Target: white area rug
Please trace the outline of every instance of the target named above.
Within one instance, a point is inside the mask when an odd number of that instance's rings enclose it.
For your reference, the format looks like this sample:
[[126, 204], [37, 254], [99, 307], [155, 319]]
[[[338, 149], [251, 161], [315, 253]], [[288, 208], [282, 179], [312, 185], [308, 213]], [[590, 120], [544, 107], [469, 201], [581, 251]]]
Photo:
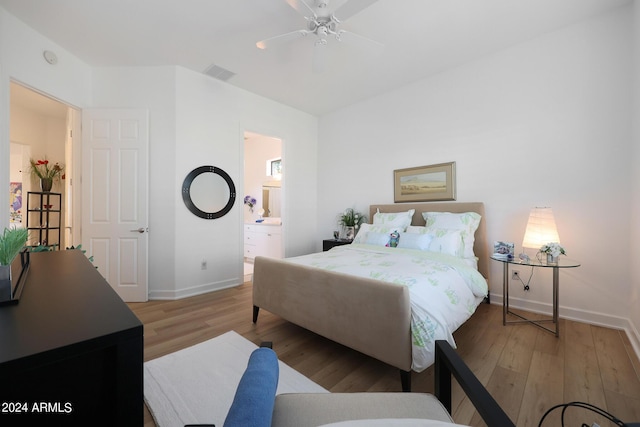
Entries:
[[[231, 331], [213, 339], [144, 363], [144, 397], [158, 427], [181, 427], [187, 424], [198, 424], [209, 423], [221, 427], [232, 403], [236, 388], [246, 367], [250, 354], [258, 347], [235, 332]], [[327, 390], [307, 378], [287, 365], [280, 361], [277, 394], [299, 392], [327, 392]]]

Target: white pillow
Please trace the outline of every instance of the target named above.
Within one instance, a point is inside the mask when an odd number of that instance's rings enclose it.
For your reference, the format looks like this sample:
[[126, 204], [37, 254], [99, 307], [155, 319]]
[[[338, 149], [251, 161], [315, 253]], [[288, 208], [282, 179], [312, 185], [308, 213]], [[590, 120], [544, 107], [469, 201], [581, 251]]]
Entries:
[[390, 234], [374, 232], [366, 232], [366, 238], [364, 243], [367, 244], [379, 246], [385, 246], [389, 243], [390, 239]]
[[430, 244], [432, 240], [433, 236], [427, 234], [405, 233], [400, 233], [398, 248], [415, 249], [423, 251], [428, 251], [430, 248]]
[[426, 224], [425, 228], [431, 233], [433, 232], [437, 233], [439, 232], [443, 233], [443, 230], [452, 231], [460, 231], [462, 234], [462, 247], [461, 256], [465, 258], [471, 258], [475, 256], [473, 249], [475, 238], [475, 233], [480, 223], [481, 217], [478, 213], [472, 212], [459, 213], [439, 212], [423, 212], [422, 215], [425, 220]]
[[464, 256], [463, 232], [459, 230], [449, 230], [441, 229], [433, 233], [425, 234], [432, 236], [432, 239], [429, 246], [429, 250], [433, 252], [438, 252], [462, 258], [468, 258]]
[[394, 231], [401, 231], [400, 227], [389, 225], [384, 224], [380, 225], [368, 224], [361, 224], [359, 231], [353, 241], [353, 243], [366, 243], [366, 237], [369, 232], [389, 234]]
[[426, 223], [426, 227], [431, 227], [451, 229], [466, 230], [475, 232], [478, 227], [481, 217], [478, 213], [472, 212], [459, 213], [441, 212], [423, 212], [422, 215]]
[[384, 224], [385, 225], [391, 225], [395, 226], [400, 227], [400, 231], [404, 231], [411, 224], [412, 218], [415, 212], [415, 209], [411, 209], [405, 212], [393, 213], [382, 213], [378, 211], [374, 214], [373, 219], [373, 224], [378, 225]]

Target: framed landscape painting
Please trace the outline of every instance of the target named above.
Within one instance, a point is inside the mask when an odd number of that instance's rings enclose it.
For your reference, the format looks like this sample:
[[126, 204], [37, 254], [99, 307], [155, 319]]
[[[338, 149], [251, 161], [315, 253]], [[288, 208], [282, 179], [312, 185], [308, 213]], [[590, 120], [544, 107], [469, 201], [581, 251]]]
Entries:
[[394, 171], [394, 202], [411, 202], [455, 200], [456, 195], [455, 188], [455, 162], [444, 163], [431, 165], [397, 170]]

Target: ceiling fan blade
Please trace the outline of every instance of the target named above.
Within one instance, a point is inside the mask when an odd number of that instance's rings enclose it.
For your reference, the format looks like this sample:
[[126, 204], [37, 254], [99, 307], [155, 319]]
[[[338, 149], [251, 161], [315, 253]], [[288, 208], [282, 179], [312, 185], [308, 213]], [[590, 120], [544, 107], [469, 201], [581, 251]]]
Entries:
[[384, 48], [384, 44], [374, 40], [349, 31], [341, 30], [337, 33], [336, 39], [343, 43], [358, 47], [359, 48], [368, 50], [373, 53], [377, 54], [382, 52]]
[[256, 46], [261, 49], [266, 49], [285, 42], [303, 37], [311, 32], [307, 30], [297, 30], [295, 31], [276, 36], [257, 42]]
[[315, 43], [313, 55], [312, 69], [314, 73], [320, 73], [324, 72], [326, 66], [327, 58], [327, 39], [318, 39]]
[[356, 14], [375, 3], [378, 0], [349, 0], [335, 10], [334, 15], [340, 22], [344, 22], [351, 17]]
[[315, 15], [313, 8], [307, 4], [304, 0], [285, 0], [287, 4], [288, 4], [299, 13], [304, 16], [306, 17], [309, 12], [313, 15]]

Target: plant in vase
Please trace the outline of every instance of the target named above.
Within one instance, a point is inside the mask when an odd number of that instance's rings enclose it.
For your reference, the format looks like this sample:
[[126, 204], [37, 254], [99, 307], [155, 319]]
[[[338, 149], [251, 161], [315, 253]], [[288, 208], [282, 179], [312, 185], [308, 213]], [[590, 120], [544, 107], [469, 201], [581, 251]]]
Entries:
[[5, 228], [3, 233], [0, 237], [0, 301], [4, 301], [11, 300], [12, 296], [11, 265], [14, 259], [25, 245], [28, 237], [28, 230], [24, 228], [17, 228], [9, 229]]
[[255, 198], [249, 195], [248, 195], [244, 197], [244, 204], [248, 206], [251, 213], [253, 213], [254, 209], [255, 204], [256, 206], [257, 201]]
[[0, 237], [0, 266], [9, 266], [13, 260], [25, 245], [28, 238], [28, 230], [25, 228], [15, 228], [11, 229], [5, 228], [3, 233]]
[[557, 263], [560, 255], [566, 255], [566, 251], [560, 244], [555, 242], [551, 242], [544, 245], [539, 249], [539, 254], [545, 254], [547, 258], [547, 264], [553, 264]]
[[366, 220], [366, 217], [353, 209], [354, 208], [347, 208], [343, 213], [339, 215], [338, 224], [344, 228], [345, 232], [345, 238], [348, 240], [353, 240], [359, 229], [361, 224]]
[[64, 165], [60, 165], [58, 162], [51, 164], [46, 158], [43, 160], [38, 160], [30, 159], [31, 171], [34, 176], [40, 179], [41, 188], [43, 192], [50, 192], [54, 180], [64, 179]]

